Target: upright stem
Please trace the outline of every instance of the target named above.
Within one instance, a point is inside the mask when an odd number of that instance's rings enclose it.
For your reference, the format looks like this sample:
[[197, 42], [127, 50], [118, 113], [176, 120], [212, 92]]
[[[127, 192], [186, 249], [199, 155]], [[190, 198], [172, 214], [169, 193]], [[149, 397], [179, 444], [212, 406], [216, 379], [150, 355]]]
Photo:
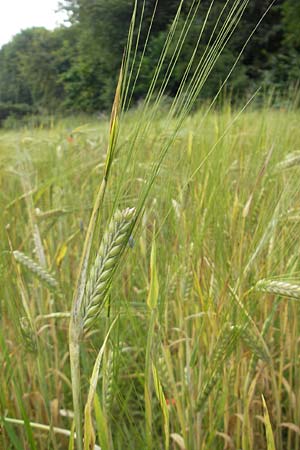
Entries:
[[71, 371], [72, 392], [76, 434], [77, 450], [83, 450], [82, 412], [80, 386], [80, 339], [82, 331], [82, 325], [80, 322], [80, 312], [82, 300], [86, 283], [86, 276], [91, 246], [98, 213], [104, 197], [106, 186], [106, 179], [104, 178], [100, 186], [90, 220], [88, 229], [85, 241], [79, 269], [79, 274], [73, 300], [69, 329], [69, 347]]
[[83, 450], [83, 442], [82, 419], [81, 397], [80, 380], [80, 331], [78, 331], [78, 324], [76, 323], [76, 319], [72, 316], [70, 321], [69, 336], [69, 345], [70, 359], [71, 371], [72, 387], [73, 403], [75, 423], [76, 435], [76, 444], [77, 450]]
[[151, 450], [153, 447], [153, 432], [152, 428], [153, 424], [152, 398], [152, 391], [153, 387], [152, 376], [151, 364], [152, 360], [153, 344], [154, 331], [156, 318], [156, 310], [154, 307], [151, 312], [147, 341], [146, 351], [145, 370], [145, 387], [144, 391], [145, 409], [145, 417], [146, 439], [146, 446], [147, 450]]
[[86, 284], [87, 273], [89, 261], [90, 252], [95, 230], [96, 223], [99, 218], [99, 212], [104, 200], [109, 174], [114, 157], [114, 153], [116, 145], [119, 127], [118, 122], [120, 111], [120, 97], [123, 77], [122, 79], [123, 69], [121, 68], [119, 79], [111, 115], [109, 140], [104, 175], [97, 194], [90, 219], [81, 257], [76, 287], [74, 292], [69, 331], [69, 345], [71, 372], [72, 389], [76, 434], [77, 450], [83, 450], [83, 439], [82, 416], [80, 384], [80, 339], [82, 331], [81, 312], [82, 301]]

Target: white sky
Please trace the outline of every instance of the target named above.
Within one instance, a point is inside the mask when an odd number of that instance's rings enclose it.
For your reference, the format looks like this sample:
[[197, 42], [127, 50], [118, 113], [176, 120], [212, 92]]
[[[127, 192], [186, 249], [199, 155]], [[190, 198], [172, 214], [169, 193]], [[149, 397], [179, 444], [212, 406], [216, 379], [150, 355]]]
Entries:
[[4, 44], [10, 41], [12, 37], [23, 29], [35, 26], [42, 26], [49, 29], [53, 29], [54, 28], [63, 22], [65, 16], [61, 13], [54, 13], [58, 8], [58, 0], [0, 0], [0, 48]]

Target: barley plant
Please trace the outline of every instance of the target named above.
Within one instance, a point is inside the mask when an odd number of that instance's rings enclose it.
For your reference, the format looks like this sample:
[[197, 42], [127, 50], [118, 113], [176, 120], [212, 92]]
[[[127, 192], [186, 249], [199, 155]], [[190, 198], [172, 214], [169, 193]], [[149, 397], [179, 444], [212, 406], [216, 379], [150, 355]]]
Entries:
[[[228, 0], [221, 11], [214, 11], [214, 2], [208, 2], [207, 15], [216, 14], [216, 24], [201, 59], [195, 59], [205, 28], [205, 19], [189, 61], [183, 68], [176, 98], [167, 99], [168, 86], [180, 60], [181, 51], [197, 13], [198, 1], [189, 2], [190, 11], [181, 19], [182, 0], [152, 75], [146, 98], [136, 107], [131, 106], [148, 49], [141, 36], [149, 36], [155, 23], [155, 8], [150, 23], [143, 22], [143, 2], [133, 2], [133, 13], [110, 118], [73, 117], [72, 141], [67, 140], [71, 119], [56, 120], [49, 129], [31, 128], [0, 132], [0, 256], [0, 449], [140, 450], [263, 449], [300, 450], [299, 337], [300, 333], [299, 276], [300, 227], [299, 182], [299, 113], [291, 104], [284, 111], [270, 108], [262, 95], [260, 107], [255, 106], [256, 93], [252, 91], [242, 107], [234, 107], [223, 92], [227, 79], [220, 88], [221, 98], [207, 104], [196, 102], [222, 51], [229, 43], [242, 15], [247, 13], [248, 0]], [[136, 48], [142, 48], [142, 59], [137, 59]]]

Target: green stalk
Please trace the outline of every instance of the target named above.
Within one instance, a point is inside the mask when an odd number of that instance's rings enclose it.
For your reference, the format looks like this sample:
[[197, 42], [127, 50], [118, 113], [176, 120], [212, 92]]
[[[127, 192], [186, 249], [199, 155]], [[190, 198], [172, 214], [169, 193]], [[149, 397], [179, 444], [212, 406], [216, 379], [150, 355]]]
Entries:
[[150, 283], [147, 301], [148, 309], [150, 313], [150, 319], [147, 340], [145, 362], [145, 384], [144, 389], [145, 411], [146, 444], [147, 450], [151, 450], [153, 447], [153, 438], [152, 434], [153, 430], [152, 424], [153, 420], [152, 405], [152, 399], [153, 381], [152, 368], [153, 348], [155, 333], [155, 326], [157, 318], [157, 309], [159, 290], [159, 285], [157, 273], [156, 254], [155, 229], [155, 223], [154, 225], [150, 263]]
[[99, 214], [104, 198], [111, 167], [114, 157], [114, 153], [116, 145], [119, 126], [118, 120], [120, 111], [120, 96], [123, 78], [123, 68], [121, 67], [119, 79], [111, 115], [109, 140], [104, 175], [97, 194], [90, 220], [85, 240], [79, 268], [79, 273], [73, 299], [69, 331], [69, 345], [71, 374], [73, 403], [75, 424], [77, 439], [76, 438], [77, 450], [83, 450], [83, 442], [82, 411], [80, 385], [81, 374], [80, 369], [80, 341], [83, 331], [83, 321], [81, 315], [81, 309], [87, 277], [87, 272], [91, 247], [93, 240], [95, 228]]
[[71, 371], [72, 389], [73, 403], [74, 415], [76, 434], [76, 440], [77, 450], [83, 450], [83, 443], [82, 420], [82, 404], [81, 399], [80, 380], [81, 376], [80, 367], [80, 338], [75, 321], [74, 321], [73, 316], [70, 322], [69, 335], [69, 347], [70, 357]]
[[77, 438], [76, 440], [77, 450], [83, 450], [82, 410], [80, 384], [81, 375], [80, 368], [80, 341], [82, 333], [82, 323], [80, 315], [80, 309], [83, 297], [85, 286], [87, 269], [91, 245], [98, 213], [104, 197], [106, 189], [106, 178], [104, 177], [99, 189], [98, 193], [91, 217], [84, 245], [80, 266], [79, 276], [75, 292], [71, 315], [69, 331], [69, 345], [71, 372], [72, 390], [74, 414], [75, 426]]
[[146, 353], [145, 368], [145, 385], [144, 389], [145, 407], [145, 415], [146, 437], [146, 446], [147, 450], [151, 450], [153, 447], [153, 439], [152, 432], [153, 434], [152, 425], [153, 420], [152, 405], [152, 392], [153, 388], [152, 371], [152, 359], [153, 343], [154, 331], [156, 320], [156, 309], [152, 309], [150, 318], [149, 329], [147, 339]]

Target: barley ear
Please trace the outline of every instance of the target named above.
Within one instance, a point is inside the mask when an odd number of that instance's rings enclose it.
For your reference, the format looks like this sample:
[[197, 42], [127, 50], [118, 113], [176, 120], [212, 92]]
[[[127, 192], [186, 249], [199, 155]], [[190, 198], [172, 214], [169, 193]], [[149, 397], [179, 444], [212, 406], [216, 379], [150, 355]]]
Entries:
[[41, 281], [45, 283], [50, 290], [58, 290], [59, 286], [57, 280], [48, 272], [42, 267], [30, 258], [23, 253], [19, 251], [13, 251], [14, 258], [15, 258], [18, 263], [25, 267], [31, 272]]
[[38, 353], [37, 352], [37, 338], [35, 332], [29, 319], [25, 316], [24, 316], [19, 319], [20, 328], [23, 339], [23, 342], [26, 349], [30, 352], [34, 354]]
[[263, 280], [258, 281], [255, 287], [256, 290], [272, 294], [279, 295], [286, 297], [292, 298], [300, 301], [300, 284], [294, 284], [287, 282], [283, 281], [271, 280], [267, 280], [263, 279]]
[[220, 381], [222, 377], [222, 373], [223, 367], [225, 363], [230, 356], [234, 349], [234, 345], [238, 336], [235, 329], [227, 323], [226, 323], [222, 329], [212, 353], [210, 360], [210, 365], [207, 370], [206, 377], [206, 382], [199, 393], [196, 404], [196, 408], [198, 412], [205, 410], [207, 401], [213, 389], [218, 386]]
[[255, 357], [269, 363], [271, 362], [271, 357], [268, 349], [261, 335], [256, 335], [252, 329], [251, 331], [251, 326], [249, 323], [247, 326], [237, 325], [231, 327], [236, 330], [240, 335], [242, 340], [247, 347], [251, 350]]
[[107, 230], [104, 235], [101, 243], [100, 248], [90, 272], [86, 286], [81, 310], [84, 332], [92, 327], [104, 306], [112, 281], [115, 272], [121, 257], [128, 241], [130, 229], [133, 223], [133, 219], [135, 211], [135, 208], [128, 208], [122, 211], [117, 211], [114, 215]]
[[114, 349], [110, 348], [109, 349], [106, 356], [106, 360], [103, 366], [103, 381], [102, 385], [103, 397], [103, 405], [105, 413], [109, 415], [113, 401], [113, 389], [114, 367], [115, 362], [114, 359]]

